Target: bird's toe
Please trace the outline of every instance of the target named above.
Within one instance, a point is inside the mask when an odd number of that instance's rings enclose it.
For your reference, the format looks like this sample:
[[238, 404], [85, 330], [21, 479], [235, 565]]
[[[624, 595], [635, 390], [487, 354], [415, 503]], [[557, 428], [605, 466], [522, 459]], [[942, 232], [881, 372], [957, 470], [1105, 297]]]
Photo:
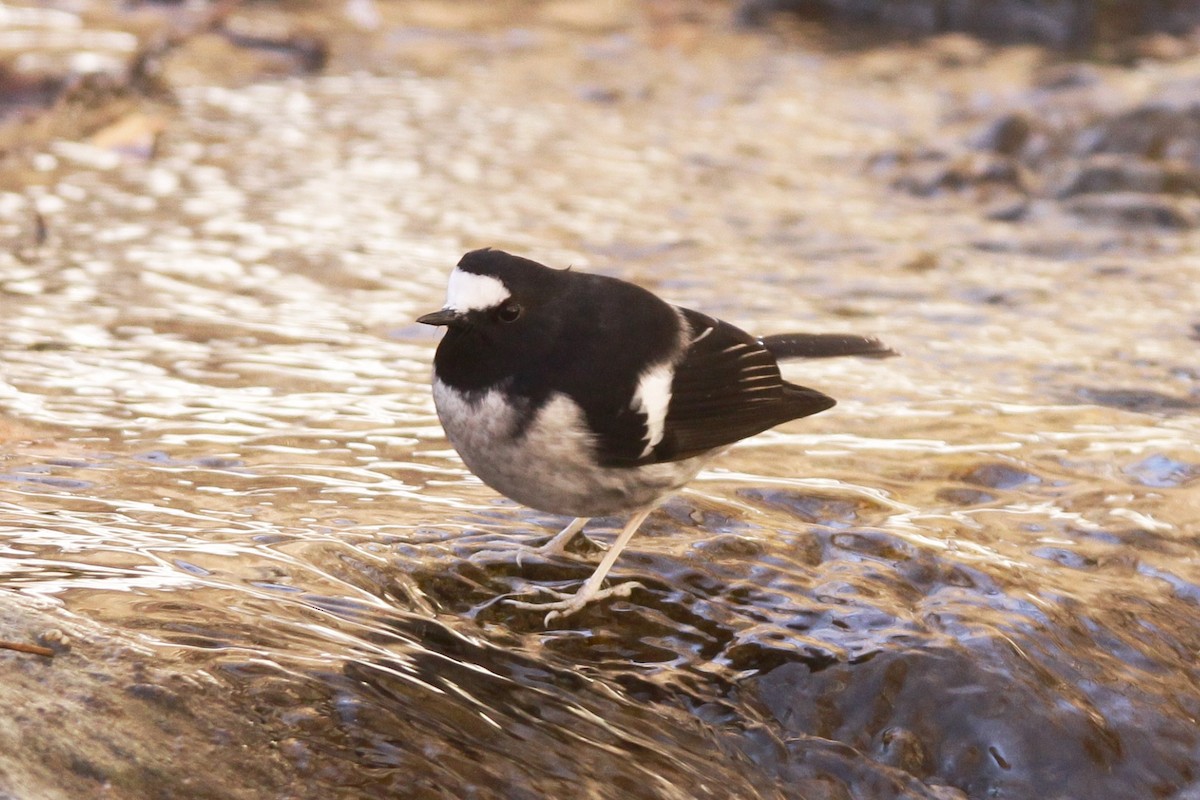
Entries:
[[614, 597], [628, 598], [634, 589], [645, 588], [639, 581], [629, 581], [612, 586], [608, 588], [590, 593], [580, 592], [573, 594], [567, 594], [543, 587], [538, 587], [539, 590], [553, 595], [559, 600], [543, 603], [506, 599], [505, 603], [516, 608], [531, 610], [547, 610], [543, 623], [547, 628], [553, 620], [566, 618], [576, 613], [589, 604]]

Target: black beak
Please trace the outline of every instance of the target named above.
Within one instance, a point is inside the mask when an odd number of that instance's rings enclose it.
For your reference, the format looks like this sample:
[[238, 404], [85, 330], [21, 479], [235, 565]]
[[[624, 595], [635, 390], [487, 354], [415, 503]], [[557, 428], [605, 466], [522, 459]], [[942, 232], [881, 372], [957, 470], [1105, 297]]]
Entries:
[[426, 314], [417, 318], [416, 322], [436, 326], [448, 326], [460, 322], [464, 319], [464, 315], [451, 309], [441, 309], [441, 310]]

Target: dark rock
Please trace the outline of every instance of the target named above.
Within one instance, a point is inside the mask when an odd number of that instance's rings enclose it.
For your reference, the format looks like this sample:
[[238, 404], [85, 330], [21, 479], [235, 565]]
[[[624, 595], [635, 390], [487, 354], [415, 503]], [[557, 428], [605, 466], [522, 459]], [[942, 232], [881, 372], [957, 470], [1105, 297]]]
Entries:
[[1134, 61], [1145, 60], [1165, 61], [1170, 62], [1181, 60], [1195, 53], [1195, 47], [1187, 38], [1159, 32], [1138, 37], [1128, 42], [1124, 48], [1124, 60]]
[[1028, 115], [1020, 112], [1015, 112], [1000, 117], [989, 124], [977, 137], [977, 147], [1005, 155], [1016, 155], [1023, 149], [1033, 133], [1034, 123]]
[[[1176, 0], [1067, 0], [956, 0], [950, 3], [945, 0], [742, 0], [735, 13], [736, 21], [749, 25], [764, 25], [774, 14], [787, 13], [808, 20], [904, 35], [930, 35], [949, 32], [964, 32], [995, 42], [1042, 44], [1060, 48], [1083, 49], [1160, 32], [1182, 36], [1200, 22], [1200, 7], [1195, 3]], [[1163, 51], [1161, 43], [1154, 50]]]
[[1129, 110], [1103, 122], [1085, 138], [1091, 141], [1087, 152], [1134, 154], [1151, 159], [1176, 159], [1200, 166], [1200, 104], [1183, 107], [1173, 107], [1163, 104], [1147, 104]]
[[[1005, 636], [980, 634], [965, 646], [952, 644], [876, 654], [874, 658], [831, 666], [814, 673], [801, 663], [787, 663], [749, 683], [787, 731], [799, 737], [823, 737], [867, 753], [929, 783], [946, 783], [973, 797], [1145, 797], [1153, 787], [1181, 787], [1190, 784], [1192, 755], [1200, 741], [1196, 732], [1176, 723], [1168, 730], [1145, 730], [1152, 706], [1131, 687], [1096, 688], [1091, 697], [1075, 696], [1071, 702], [1050, 699], [1054, 678], [1031, 662], [1019, 645], [1009, 645]], [[1109, 703], [1121, 712], [1104, 712]]]
[[1012, 489], [1023, 485], [1041, 483], [1040, 479], [1034, 474], [1011, 465], [999, 463], [989, 463], [974, 468], [962, 476], [962, 480], [969, 484], [997, 489]]
[[984, 217], [992, 221], [1009, 222], [1015, 222], [1024, 219], [1028, 214], [1030, 207], [1030, 203], [1027, 197], [1008, 197], [993, 202], [986, 207], [983, 212]]
[[1035, 77], [1034, 84], [1037, 88], [1054, 91], [1058, 90], [1073, 89], [1095, 86], [1102, 81], [1101, 73], [1094, 65], [1086, 63], [1070, 62], [1054, 64], [1043, 69]]
[[1060, 199], [1081, 194], [1131, 192], [1157, 194], [1189, 194], [1200, 195], [1200, 169], [1195, 169], [1180, 163], [1156, 161], [1146, 161], [1113, 155], [1096, 155], [1087, 159], [1067, 179], [1064, 186], [1057, 193]]
[[177, 693], [157, 684], [147, 683], [136, 683], [126, 687], [126, 692], [131, 696], [162, 707], [166, 709], [177, 710], [183, 706], [183, 701]]
[[879, 738], [878, 758], [881, 762], [898, 768], [919, 778], [927, 777], [931, 772], [930, 756], [917, 734], [902, 727], [894, 727], [883, 731]]
[[996, 500], [995, 496], [977, 489], [959, 488], [945, 488], [938, 491], [936, 496], [940, 500], [957, 505], [966, 506], [987, 504]]
[[964, 153], [955, 158], [939, 160], [935, 159], [923, 160], [914, 166], [901, 170], [901, 174], [893, 183], [894, 187], [918, 196], [927, 197], [946, 191], [955, 192], [988, 185], [1006, 187], [1022, 193], [1029, 191], [1030, 180], [1025, 171], [1016, 160], [1000, 155], [989, 153]]
[[1200, 409], [1200, 398], [1174, 396], [1151, 390], [1121, 389], [1105, 389], [1084, 387], [1078, 393], [1084, 400], [1100, 405], [1147, 413], [1169, 411]]
[[1073, 198], [1066, 206], [1071, 213], [1090, 221], [1111, 224], [1189, 230], [1200, 224], [1200, 210], [1195, 203], [1187, 204], [1168, 196], [1130, 192], [1120, 192], [1106, 195], [1086, 194]]

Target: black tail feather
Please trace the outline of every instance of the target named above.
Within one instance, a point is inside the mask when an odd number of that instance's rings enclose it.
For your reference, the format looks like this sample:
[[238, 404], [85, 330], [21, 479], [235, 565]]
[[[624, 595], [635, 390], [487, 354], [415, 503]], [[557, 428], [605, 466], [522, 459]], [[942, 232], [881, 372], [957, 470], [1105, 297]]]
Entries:
[[899, 355], [899, 353], [885, 345], [878, 338], [848, 334], [818, 334], [789, 333], [764, 336], [759, 341], [778, 359], [803, 358], [821, 358], [847, 356], [856, 356], [876, 358], [885, 358]]

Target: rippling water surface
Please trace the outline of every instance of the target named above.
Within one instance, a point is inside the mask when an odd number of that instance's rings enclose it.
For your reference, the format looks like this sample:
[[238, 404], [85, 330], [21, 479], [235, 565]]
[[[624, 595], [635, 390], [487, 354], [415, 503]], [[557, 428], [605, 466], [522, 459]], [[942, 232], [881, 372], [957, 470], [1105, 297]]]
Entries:
[[[26, 786], [139, 798], [147, 785], [175, 796], [757, 798], [1196, 797], [1199, 756], [1200, 448], [1195, 235], [1114, 231], [1047, 217], [1016, 225], [982, 221], [969, 209], [892, 194], [862, 168], [869, 154], [936, 130], [960, 79], [938, 71], [901, 84], [872, 80], [856, 56], [825, 56], [765, 39], [728, 36], [683, 49], [554, 33], [473, 40], [443, 75], [331, 77], [233, 90], [189, 89], [157, 159], [143, 164], [67, 143], [46, 152], [44, 185], [4, 196], [0, 416], [0, 585], [47, 625], [72, 626], [72, 646], [52, 666], [62, 683], [41, 704], [95, 738], [28, 746]], [[441, 304], [445, 276], [463, 250], [487, 245], [625, 278], [759, 332], [806, 329], [880, 334], [903, 359], [796, 364], [786, 374], [838, 397], [837, 409], [746, 441], [652, 517], [613, 572], [646, 588], [552, 626], [496, 600], [574, 584], [591, 572], [590, 561], [515, 559], [521, 545], [541, 543], [564, 521], [509, 504], [468, 475], [440, 433], [427, 388], [436, 333], [411, 321]], [[49, 240], [37, 247], [23, 233], [35, 206], [47, 220]], [[603, 541], [619, 522], [605, 519], [591, 530]]]

